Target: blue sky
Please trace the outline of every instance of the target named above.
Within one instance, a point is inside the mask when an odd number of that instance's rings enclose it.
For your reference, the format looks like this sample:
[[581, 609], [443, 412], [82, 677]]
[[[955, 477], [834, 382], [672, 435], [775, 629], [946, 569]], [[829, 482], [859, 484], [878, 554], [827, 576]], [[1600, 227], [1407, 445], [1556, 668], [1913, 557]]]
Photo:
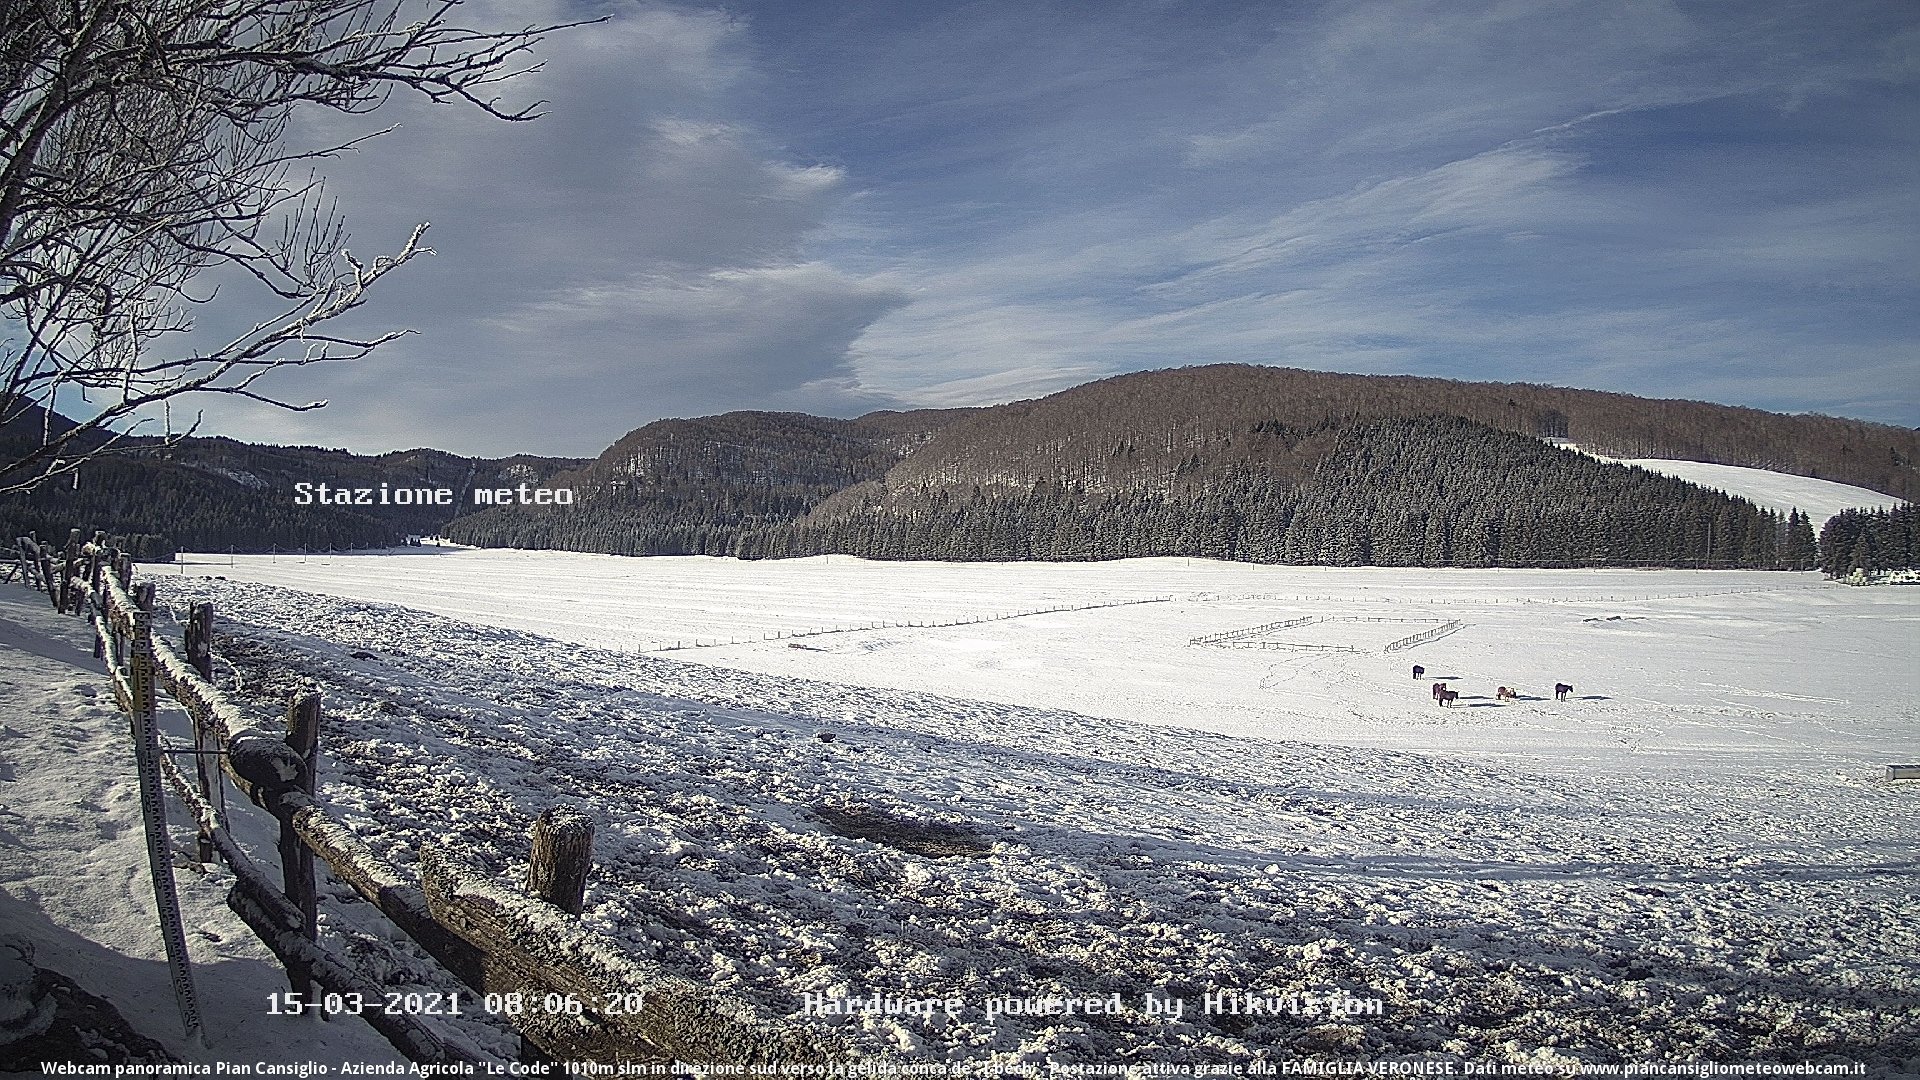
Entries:
[[[387, 280], [364, 322], [419, 330], [363, 361], [286, 373], [275, 390], [333, 404], [297, 417], [215, 402], [206, 427], [243, 437], [378, 450], [426, 444], [469, 454], [592, 454], [647, 420], [757, 407], [851, 416], [870, 409], [992, 404], [1128, 371], [1222, 361], [1566, 385], [1920, 424], [1920, 8], [1909, 0], [1707, 3], [1563, 0], [1331, 2], [750, 2], [722, 5], [543, 1], [478, 5], [478, 17], [514, 22], [608, 11], [612, 20], [551, 38], [544, 70], [513, 90], [549, 101], [542, 120], [518, 126], [398, 98], [376, 116], [400, 129], [326, 168], [361, 252], [393, 247], [413, 223], [430, 220], [435, 257]], [[316, 139], [365, 129], [368, 119], [309, 118], [303, 136]]]

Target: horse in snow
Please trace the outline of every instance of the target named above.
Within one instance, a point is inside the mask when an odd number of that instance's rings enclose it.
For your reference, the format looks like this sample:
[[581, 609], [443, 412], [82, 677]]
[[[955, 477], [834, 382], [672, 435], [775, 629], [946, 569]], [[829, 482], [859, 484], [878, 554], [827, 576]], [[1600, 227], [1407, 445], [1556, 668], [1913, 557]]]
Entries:
[[1575, 689], [1572, 685], [1563, 683], [1556, 683], [1554, 689], [1555, 698], [1562, 701], [1566, 700], [1567, 695]]

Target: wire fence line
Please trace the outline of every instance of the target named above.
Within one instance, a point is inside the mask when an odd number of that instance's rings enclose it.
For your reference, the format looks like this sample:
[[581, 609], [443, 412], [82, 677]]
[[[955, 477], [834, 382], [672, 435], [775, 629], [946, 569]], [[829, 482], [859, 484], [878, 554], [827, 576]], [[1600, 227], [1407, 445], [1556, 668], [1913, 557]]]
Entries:
[[1397, 651], [1445, 636], [1465, 626], [1461, 621], [1446, 621], [1438, 618], [1412, 616], [1310, 615], [1190, 638], [1189, 644], [1195, 646], [1268, 650], [1360, 653], [1372, 651], [1358, 646], [1333, 643], [1256, 640], [1267, 634], [1317, 624], [1340, 623], [1398, 624], [1413, 623], [1436, 623], [1443, 624], [1426, 631], [1395, 640], [1379, 650], [1384, 653]]
[[763, 642], [896, 628], [935, 628], [969, 625], [1056, 613], [1084, 611], [1176, 601], [1181, 598], [1173, 594], [1152, 597], [1071, 604], [978, 615], [946, 620], [879, 621], [850, 625], [812, 628], [797, 630], [764, 631], [757, 636], [676, 640], [669, 644], [662, 640], [651, 641], [641, 652], [666, 652], [730, 646]]
[[1391, 642], [1383, 648], [1383, 652], [1390, 653], [1414, 647], [1449, 635], [1465, 627], [1463, 622], [1454, 620], [1433, 629]]

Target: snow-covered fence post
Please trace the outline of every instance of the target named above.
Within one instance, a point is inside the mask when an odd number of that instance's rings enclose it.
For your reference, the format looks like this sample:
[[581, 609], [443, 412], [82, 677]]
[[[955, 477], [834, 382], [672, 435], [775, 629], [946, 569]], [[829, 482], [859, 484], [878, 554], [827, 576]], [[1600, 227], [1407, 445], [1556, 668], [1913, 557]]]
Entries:
[[555, 806], [543, 811], [535, 821], [532, 831], [532, 849], [527, 890], [533, 895], [575, 916], [584, 910], [584, 893], [591, 866], [591, 855], [594, 827], [590, 818], [571, 807]]
[[[212, 682], [212, 650], [213, 604], [203, 602], [191, 604], [185, 630], [186, 660], [203, 679]], [[209, 805], [214, 805], [219, 774], [211, 752], [219, 750], [217, 737], [213, 737], [198, 713], [192, 713], [192, 723], [194, 738], [197, 787], [200, 798]], [[214, 851], [211, 834], [203, 827], [199, 835], [196, 854], [199, 862], [205, 864], [213, 861]]]
[[212, 681], [212, 663], [213, 605], [207, 602], [191, 603], [185, 631], [186, 660], [204, 680]]
[[[512, 1018], [513, 1025], [546, 1053], [561, 1060], [608, 1064], [682, 1061], [689, 1064], [747, 1066], [721, 1075], [776, 1075], [775, 1064], [821, 1065], [842, 1052], [831, 1040], [741, 1016], [736, 1005], [704, 987], [629, 957], [624, 948], [581, 927], [580, 921], [489, 876], [440, 845], [428, 845], [420, 853], [421, 890], [435, 921], [481, 953], [482, 978], [469, 984], [487, 994], [528, 994], [528, 1000], [579, 1002], [579, 1011], [530, 1008]], [[796, 1069], [794, 1074], [823, 1075], [825, 1068]]]
[[[535, 821], [531, 834], [531, 855], [527, 888], [533, 896], [569, 914], [578, 915], [583, 911], [586, 882], [591, 866], [591, 852], [594, 828], [591, 819], [571, 807], [553, 806], [543, 811]], [[522, 1033], [519, 1058], [523, 1064], [546, 1064], [554, 1061], [545, 1049]]]
[[39, 542], [36, 537], [27, 541], [31, 546], [41, 582], [51, 602], [57, 610], [64, 610], [61, 606], [61, 599], [49, 551], [49, 545]]
[[79, 600], [74, 582], [80, 560], [81, 530], [76, 527], [71, 529], [61, 560], [61, 569], [59, 585], [58, 607], [61, 614], [79, 613]]
[[[309, 942], [317, 941], [317, 894], [313, 853], [296, 831], [291, 810], [283, 809], [275, 815], [280, 819], [279, 849], [282, 861], [284, 892], [301, 917], [300, 934]], [[300, 770], [295, 787], [311, 798], [316, 789], [315, 763], [321, 715], [319, 694], [308, 694], [295, 699], [289, 706], [287, 744], [301, 760]], [[292, 990], [306, 1000], [312, 988], [312, 966], [304, 961], [289, 960], [287, 966]]]

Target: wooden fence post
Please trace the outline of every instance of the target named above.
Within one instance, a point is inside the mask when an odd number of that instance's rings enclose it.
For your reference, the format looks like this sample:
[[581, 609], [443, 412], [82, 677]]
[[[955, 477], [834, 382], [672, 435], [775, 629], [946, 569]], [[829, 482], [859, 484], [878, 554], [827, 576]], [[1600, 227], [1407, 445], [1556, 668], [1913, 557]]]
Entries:
[[62, 614], [79, 612], [79, 600], [74, 582], [80, 560], [81, 530], [76, 527], [70, 529], [68, 540], [62, 556], [59, 590], [59, 609]]
[[[301, 934], [309, 943], [317, 940], [317, 894], [313, 853], [296, 832], [291, 811], [280, 813], [280, 852], [283, 870], [284, 890], [289, 901], [299, 910], [302, 920]], [[310, 797], [316, 789], [316, 758], [321, 715], [319, 694], [308, 694], [295, 699], [289, 707], [286, 742], [302, 760], [299, 785]], [[289, 962], [288, 969], [292, 989], [303, 1001], [309, 1000], [313, 981], [311, 964]]]
[[[586, 882], [591, 868], [591, 853], [594, 828], [592, 820], [571, 807], [555, 806], [544, 810], [535, 821], [531, 835], [531, 856], [527, 888], [530, 894], [570, 914], [577, 915], [583, 912]], [[523, 1035], [520, 1044], [520, 1063], [534, 1067], [538, 1075], [547, 1076], [556, 1072], [557, 1062]]]
[[37, 537], [31, 541], [42, 584], [51, 602], [57, 610], [64, 610], [61, 606], [62, 601], [49, 552], [49, 545], [38, 542]]
[[[202, 678], [212, 682], [212, 658], [211, 654], [213, 606], [210, 602], [192, 603], [185, 631], [186, 660]], [[215, 790], [220, 781], [219, 768], [210, 751], [218, 750], [217, 737], [212, 735], [198, 713], [191, 712], [193, 726], [198, 794], [210, 806], [215, 805]], [[214, 849], [211, 834], [204, 826], [200, 832], [196, 852], [198, 860], [204, 864], [213, 861]]]
[[214, 607], [209, 601], [190, 604], [188, 621], [185, 628], [186, 661], [206, 680], [212, 682], [212, 647]]
[[594, 830], [593, 821], [579, 811], [566, 807], [550, 807], [539, 815], [532, 829], [532, 852], [528, 883], [529, 893], [571, 914], [581, 914], [584, 907], [584, 893], [591, 866], [591, 852]]

